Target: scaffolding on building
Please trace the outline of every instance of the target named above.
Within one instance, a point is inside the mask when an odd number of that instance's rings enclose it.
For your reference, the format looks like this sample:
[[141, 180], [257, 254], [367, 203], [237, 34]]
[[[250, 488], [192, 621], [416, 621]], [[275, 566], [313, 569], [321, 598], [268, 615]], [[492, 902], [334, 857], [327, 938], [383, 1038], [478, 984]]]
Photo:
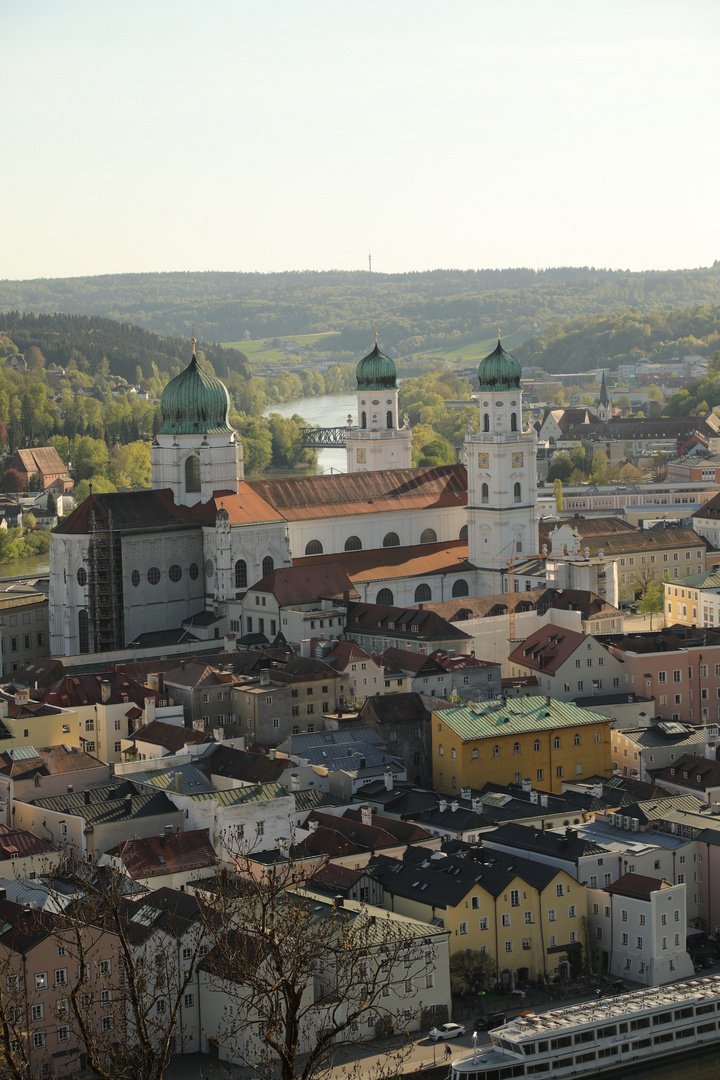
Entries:
[[89, 566], [89, 600], [90, 652], [111, 651], [124, 648], [124, 607], [122, 577], [122, 551], [120, 530], [114, 527], [112, 512], [108, 510], [107, 520], [98, 518], [93, 508], [90, 521]]

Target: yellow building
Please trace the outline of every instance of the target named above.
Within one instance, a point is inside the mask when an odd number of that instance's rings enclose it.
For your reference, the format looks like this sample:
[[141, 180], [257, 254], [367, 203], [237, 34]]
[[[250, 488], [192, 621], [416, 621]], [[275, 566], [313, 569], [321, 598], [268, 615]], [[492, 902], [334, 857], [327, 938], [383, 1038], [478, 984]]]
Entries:
[[507, 986], [554, 973], [560, 964], [579, 958], [586, 947], [586, 889], [561, 868], [488, 849], [472, 858], [458, 855], [439, 856], [430, 851], [422, 865], [376, 855], [366, 868], [384, 887], [384, 907], [414, 919], [441, 926], [450, 931], [450, 953], [473, 948], [491, 956], [494, 975]]
[[28, 745], [38, 747], [65, 744], [72, 746], [80, 746], [79, 721], [77, 711], [45, 704], [31, 699], [27, 690], [17, 690], [13, 696], [0, 693], [0, 751]]
[[718, 616], [720, 612], [720, 568], [714, 566], [708, 570], [687, 577], [679, 581], [669, 581], [664, 583], [664, 602], [665, 624], [671, 626], [676, 624], [706, 628], [718, 626]]
[[432, 714], [432, 743], [434, 787], [439, 793], [452, 794], [464, 787], [479, 788], [488, 781], [506, 785], [527, 779], [551, 792], [561, 792], [563, 780], [575, 780], [585, 777], [611, 775], [611, 719], [572, 704], [540, 696], [474, 703]]

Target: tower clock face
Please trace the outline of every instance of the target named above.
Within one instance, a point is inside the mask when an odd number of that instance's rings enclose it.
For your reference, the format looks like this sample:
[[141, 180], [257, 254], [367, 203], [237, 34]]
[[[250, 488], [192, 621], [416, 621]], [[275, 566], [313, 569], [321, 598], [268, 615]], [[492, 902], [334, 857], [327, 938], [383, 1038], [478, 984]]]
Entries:
[[512, 455], [512, 464], [513, 468], [519, 468], [523, 466], [523, 452], [514, 452]]
[[479, 468], [484, 469], [489, 469], [489, 454], [486, 452], [482, 452], [478, 454], [478, 464]]

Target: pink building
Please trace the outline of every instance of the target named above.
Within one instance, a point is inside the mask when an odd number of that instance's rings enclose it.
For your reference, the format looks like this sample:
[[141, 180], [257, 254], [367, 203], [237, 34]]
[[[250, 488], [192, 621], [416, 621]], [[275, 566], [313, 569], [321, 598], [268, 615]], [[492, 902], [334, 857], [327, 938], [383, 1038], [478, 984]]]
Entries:
[[614, 656], [623, 661], [625, 689], [647, 698], [655, 698], [657, 715], [664, 719], [696, 724], [707, 724], [720, 721], [720, 632], [689, 627], [676, 626], [655, 632], [632, 635], [608, 635], [600, 638]]

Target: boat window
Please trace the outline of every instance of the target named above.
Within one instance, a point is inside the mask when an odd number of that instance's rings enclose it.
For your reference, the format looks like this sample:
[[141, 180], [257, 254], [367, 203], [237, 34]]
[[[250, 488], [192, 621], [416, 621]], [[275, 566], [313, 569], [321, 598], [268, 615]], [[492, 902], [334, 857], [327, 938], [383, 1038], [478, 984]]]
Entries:
[[714, 1021], [703, 1023], [697, 1026], [697, 1033], [699, 1034], [704, 1033], [710, 1031], [715, 1031], [716, 1025]]
[[592, 1029], [588, 1031], [581, 1031], [574, 1036], [575, 1045], [587, 1043], [594, 1041], [595, 1037], [595, 1031]]
[[676, 1010], [675, 1011], [674, 1016], [676, 1021], [677, 1020], [694, 1016], [693, 1015], [693, 1010], [692, 1006]]
[[695, 1011], [696, 1015], [700, 1015], [709, 1013], [715, 1011], [715, 1003], [710, 1003], [708, 1004], [700, 1005], [696, 1006]]
[[534, 1043], [528, 1043], [522, 1046], [522, 1050], [526, 1056], [531, 1056], [535, 1054], [536, 1050]]
[[550, 1062], [542, 1062], [534, 1065], [529, 1065], [527, 1068], [527, 1075], [533, 1075], [550, 1071]]
[[694, 1026], [689, 1028], [680, 1028], [680, 1030], [675, 1032], [675, 1039], [689, 1039], [695, 1034], [695, 1030]]
[[594, 1060], [596, 1056], [594, 1050], [589, 1052], [585, 1052], [577, 1055], [575, 1059], [578, 1064]]
[[617, 1045], [609, 1047], [603, 1048], [598, 1051], [598, 1057], [603, 1058], [615, 1055], [618, 1055], [619, 1049]]
[[642, 1017], [631, 1021], [630, 1026], [631, 1031], [633, 1031], [649, 1027], [651, 1022], [650, 1017]]
[[552, 1039], [551, 1042], [551, 1049], [554, 1050], [561, 1048], [572, 1046], [572, 1037], [568, 1035]]
[[632, 1043], [631, 1046], [632, 1050], [642, 1049], [651, 1046], [652, 1042], [651, 1038], [645, 1038]]
[[672, 1018], [672, 1015], [670, 1011], [662, 1013], [656, 1014], [652, 1019], [653, 1025], [655, 1026], [671, 1022]]
[[599, 1028], [597, 1032], [598, 1039], [603, 1038], [611, 1037], [616, 1035], [616, 1027], [614, 1024]]
[[554, 1064], [556, 1069], [558, 1070], [563, 1068], [572, 1067], [574, 1063], [572, 1057], [557, 1059]]
[[671, 1042], [673, 1041], [674, 1035], [672, 1031], [665, 1033], [654, 1037], [653, 1041], [655, 1045]]
[[620, 1034], [625, 1033], [628, 1031], [628, 1026], [627, 1022], [623, 1022], [619, 1024], [619, 1032]]
[[548, 1051], [548, 1040], [542, 1040], [538, 1042], [538, 1053], [544, 1053]]

